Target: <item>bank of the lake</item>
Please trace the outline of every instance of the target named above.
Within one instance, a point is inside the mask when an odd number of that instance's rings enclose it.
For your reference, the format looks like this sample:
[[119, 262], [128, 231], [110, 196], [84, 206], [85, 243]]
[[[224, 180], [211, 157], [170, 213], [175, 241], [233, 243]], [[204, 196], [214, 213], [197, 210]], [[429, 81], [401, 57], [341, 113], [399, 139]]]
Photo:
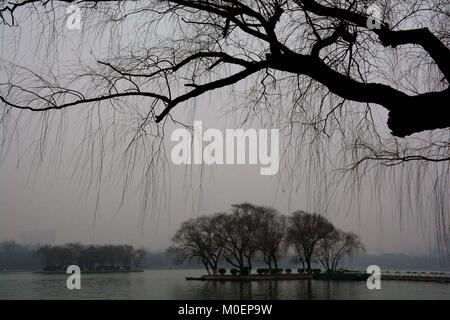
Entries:
[[[120, 273], [122, 274], [127, 273], [144, 272], [144, 270], [140, 269], [131, 269], [129, 270], [86, 270], [81, 272], [84, 274], [103, 274]], [[68, 272], [61, 270], [63, 271], [37, 271], [31, 272], [34, 274], [50, 275], [61, 274], [65, 274]]]
[[[290, 281], [300, 280], [349, 281], [366, 281], [370, 275], [362, 271], [353, 271], [349, 272], [337, 272], [329, 273], [325, 272], [313, 273], [299, 273], [259, 274], [237, 275], [227, 274], [205, 275], [194, 277], [186, 277], [186, 280], [191, 281]], [[429, 282], [450, 283], [450, 273], [438, 272], [414, 272], [386, 271], [379, 277], [384, 280], [397, 281], [416, 281]]]

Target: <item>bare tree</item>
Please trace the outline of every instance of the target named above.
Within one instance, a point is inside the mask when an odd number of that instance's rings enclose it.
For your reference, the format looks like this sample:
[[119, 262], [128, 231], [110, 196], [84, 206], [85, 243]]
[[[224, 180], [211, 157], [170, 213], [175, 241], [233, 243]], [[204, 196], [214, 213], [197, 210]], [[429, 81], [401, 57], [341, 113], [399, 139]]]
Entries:
[[332, 272], [336, 271], [339, 264], [343, 258], [352, 256], [356, 252], [360, 250], [364, 250], [364, 247], [359, 238], [356, 234], [343, 232], [343, 231], [336, 229], [319, 241], [315, 253], [317, 259], [328, 272]]
[[147, 256], [147, 251], [143, 248], [139, 248], [133, 252], [133, 256], [132, 257], [133, 263], [136, 269], [144, 262]]
[[231, 212], [228, 214], [219, 214], [217, 220], [217, 231], [220, 239], [219, 241], [223, 249], [224, 259], [233, 266], [242, 270], [246, 268], [252, 269], [252, 259], [257, 251], [258, 249], [256, 239], [256, 235], [260, 226], [256, 215], [257, 207], [248, 203], [232, 205]]
[[183, 223], [171, 240], [176, 244], [168, 249], [171, 252], [175, 253], [179, 262], [190, 261], [195, 259], [201, 262], [205, 268], [208, 274], [217, 272], [218, 263], [221, 257], [222, 249], [219, 245], [220, 243], [217, 241], [216, 222], [210, 217], [203, 216], [198, 218], [189, 220]]
[[285, 237], [286, 221], [286, 217], [282, 215], [275, 209], [267, 207], [258, 207], [255, 214], [259, 224], [255, 237], [256, 244], [258, 249], [261, 253], [264, 261], [271, 270], [273, 268], [278, 269], [278, 260], [284, 251], [283, 241]]
[[[425, 130], [450, 127], [450, 123], [441, 104], [449, 99], [450, 51], [442, 41], [427, 28], [396, 29], [412, 16], [427, 19], [426, 13], [443, 16], [437, 21], [449, 18], [445, 3], [438, 1], [402, 1], [399, 6], [383, 2], [365, 0], [333, 2], [310, 0], [231, 1], [213, 0], [169, 0], [165, 1], [137, 1], [134, 9], [127, 7], [123, 1], [109, 1], [105, 3], [89, 1], [59, 1], [63, 3], [73, 2], [92, 12], [107, 13], [119, 23], [132, 14], [151, 15], [150, 23], [156, 23], [167, 17], [180, 34], [173, 35], [167, 47], [146, 48], [146, 56], [135, 55], [118, 57], [98, 62], [103, 69], [93, 77], [104, 77], [109, 84], [106, 92], [94, 96], [48, 83], [37, 92], [13, 83], [4, 83], [1, 97], [4, 107], [43, 112], [54, 109], [59, 110], [81, 104], [138, 96], [156, 101], [151, 106], [150, 118], [159, 123], [177, 106], [208, 91], [228, 86], [257, 73], [267, 74], [259, 85], [264, 86], [265, 80], [272, 77], [271, 70], [286, 73], [299, 81], [310, 78], [344, 100], [378, 104], [389, 111], [388, 125], [393, 135], [402, 137]], [[366, 70], [362, 69], [369, 53], [367, 45], [395, 48], [410, 45], [418, 46], [426, 53], [442, 75], [442, 89], [411, 95], [388, 85], [370, 81]], [[58, 1], [7, 1], [0, 6], [2, 22], [7, 25], [7, 15], [14, 26], [18, 22], [15, 18], [16, 11], [34, 9], [40, 6], [52, 9]], [[393, 25], [386, 20], [381, 22], [378, 28], [368, 28], [368, 6], [378, 5], [384, 20], [389, 18], [388, 12], [396, 10], [399, 16]], [[184, 84], [189, 91], [175, 95], [174, 79], [183, 75], [176, 74], [186, 68], [194, 82]], [[223, 65], [234, 71], [228, 76], [209, 81], [201, 81], [203, 72], [207, 77], [226, 74]], [[134, 87], [123, 91], [113, 84], [122, 79]], [[236, 42], [244, 36], [251, 38], [253, 42]], [[141, 87], [139, 83], [143, 80], [156, 85]], [[189, 50], [182, 50], [178, 44], [189, 44]], [[25, 94], [28, 98], [19, 98], [18, 94]], [[157, 85], [161, 81], [167, 85], [162, 87]], [[158, 112], [156, 106], [161, 104], [162, 110]]]
[[327, 237], [335, 228], [326, 218], [318, 214], [313, 214], [302, 211], [296, 211], [288, 218], [287, 237], [287, 242], [294, 247], [298, 258], [302, 264], [304, 269], [310, 272], [314, 254], [318, 244], [321, 240]]

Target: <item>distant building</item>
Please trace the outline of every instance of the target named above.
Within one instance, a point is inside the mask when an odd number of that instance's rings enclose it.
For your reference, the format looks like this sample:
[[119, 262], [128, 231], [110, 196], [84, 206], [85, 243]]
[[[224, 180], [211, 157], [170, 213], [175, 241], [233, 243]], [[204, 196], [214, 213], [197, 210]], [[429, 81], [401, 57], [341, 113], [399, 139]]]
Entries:
[[52, 230], [32, 230], [30, 231], [26, 231], [21, 233], [21, 242], [24, 244], [53, 244], [55, 241], [55, 232]]

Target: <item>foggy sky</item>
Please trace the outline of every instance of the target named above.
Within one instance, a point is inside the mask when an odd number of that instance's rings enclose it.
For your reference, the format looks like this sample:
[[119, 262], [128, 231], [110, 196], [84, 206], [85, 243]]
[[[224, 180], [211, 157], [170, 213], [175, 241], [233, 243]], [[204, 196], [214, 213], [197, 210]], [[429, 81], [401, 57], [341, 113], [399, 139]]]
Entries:
[[[296, 210], [317, 211], [321, 204], [308, 202], [304, 186], [291, 192], [283, 190], [283, 167], [277, 176], [260, 176], [259, 165], [228, 165], [206, 166], [200, 179], [200, 167], [188, 168], [170, 164], [167, 173], [171, 175], [162, 193], [163, 199], [158, 211], [149, 208], [145, 221], [141, 220], [140, 203], [141, 199], [135, 185], [130, 189], [126, 203], [117, 211], [122, 189], [120, 182], [103, 185], [100, 192], [100, 201], [94, 224], [94, 216], [97, 193], [95, 188], [87, 191], [80, 184], [78, 176], [73, 174], [73, 154], [76, 144], [76, 132], [79, 124], [75, 114], [68, 117], [71, 122], [64, 148], [64, 154], [58, 172], [53, 162], [46, 160], [38, 170], [32, 167], [33, 149], [26, 150], [26, 144], [21, 144], [21, 156], [12, 147], [0, 168], [0, 240], [10, 239], [21, 241], [24, 233], [34, 230], [48, 230], [55, 233], [56, 243], [74, 242], [91, 243], [127, 243], [155, 250], [165, 249], [170, 243], [170, 239], [181, 222], [189, 218], [228, 210], [231, 204], [249, 202], [260, 205], [272, 206], [286, 215]], [[326, 212], [317, 212], [325, 215], [339, 228], [359, 234], [368, 252], [373, 254], [399, 252], [416, 254], [430, 252], [430, 229], [422, 225], [417, 217], [407, 215], [399, 216], [394, 198], [383, 195], [383, 216], [378, 213], [375, 204], [370, 201], [372, 186], [368, 185], [361, 195], [361, 206], [349, 212], [331, 208]], [[179, 118], [201, 120], [207, 128], [237, 128], [238, 121], [230, 116], [224, 117], [220, 109], [229, 96], [226, 89], [214, 93], [209, 97], [199, 99], [194, 114], [189, 104], [178, 107], [176, 113]], [[11, 31], [2, 27], [0, 50], [2, 59], [30, 66], [39, 66], [46, 57], [35, 55], [36, 50], [37, 32], [29, 25], [22, 26], [22, 35], [20, 45], [13, 41]], [[71, 59], [78, 49], [85, 34], [73, 32], [64, 34], [69, 38], [59, 48], [59, 60]], [[167, 157], [170, 157], [170, 132], [176, 126], [170, 126], [166, 133]], [[346, 195], [337, 193], [335, 202], [347, 201]], [[83, 55], [90, 55], [89, 50], [83, 46]], [[78, 108], [89, 108], [85, 105]]]

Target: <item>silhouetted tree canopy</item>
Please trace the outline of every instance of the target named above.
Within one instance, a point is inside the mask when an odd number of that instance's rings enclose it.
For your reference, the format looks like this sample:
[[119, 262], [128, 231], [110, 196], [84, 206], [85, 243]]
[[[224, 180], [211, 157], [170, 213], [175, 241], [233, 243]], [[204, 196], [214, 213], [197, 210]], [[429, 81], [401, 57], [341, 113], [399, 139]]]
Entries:
[[364, 250], [364, 247], [357, 235], [352, 233], [346, 233], [340, 230], [335, 229], [322, 239], [318, 243], [315, 253], [315, 256], [322, 265], [325, 270], [329, 272], [333, 272], [336, 271], [339, 264], [344, 257], [349, 257], [361, 250]]
[[155, 252], [148, 251], [143, 248], [134, 249], [129, 245], [86, 245], [78, 243], [70, 243], [62, 245], [31, 245], [21, 244], [14, 241], [2, 241], [0, 244], [0, 271], [19, 270], [38, 270], [43, 267], [49, 270], [64, 272], [68, 264], [77, 264], [84, 270], [105, 270], [122, 269], [133, 266], [136, 268], [140, 267], [157, 268], [164, 268], [173, 266], [173, 256], [163, 251]]
[[172, 239], [174, 245], [167, 250], [175, 255], [178, 262], [195, 261], [202, 263], [208, 274], [216, 274], [220, 263], [226, 263], [236, 268], [243, 274], [252, 270], [254, 261], [259, 260], [266, 264], [269, 272], [279, 270], [278, 260], [292, 248], [297, 259], [302, 265], [303, 271], [311, 272], [313, 263], [320, 262], [327, 271], [335, 271], [344, 258], [349, 257], [354, 253], [364, 248], [358, 236], [352, 233], [346, 233], [337, 229], [323, 216], [302, 211], [297, 211], [286, 217], [273, 208], [254, 205], [249, 203], [232, 205], [230, 212], [195, 218], [190, 219], [182, 223]]
[[46, 245], [39, 247], [34, 254], [41, 259], [41, 263], [44, 267], [44, 271], [65, 271], [66, 266], [74, 264], [77, 265], [83, 270], [93, 271], [114, 270], [130, 270], [131, 265], [138, 266], [143, 262], [146, 256], [146, 251], [142, 249], [135, 249], [129, 245], [84, 245], [77, 243], [69, 243], [69, 244], [53, 246], [51, 245]]
[[14, 241], [2, 241], [0, 244], [0, 270], [20, 270], [37, 269], [39, 266], [39, 261], [35, 254], [36, 250], [35, 246], [26, 245], [22, 245]]
[[180, 227], [172, 238], [174, 245], [167, 250], [175, 255], [177, 264], [187, 261], [198, 261], [202, 263], [209, 274], [211, 272], [216, 273], [223, 249], [217, 231], [216, 233], [218, 217], [210, 217], [202, 216], [198, 218], [190, 219], [182, 223]]
[[312, 214], [302, 211], [295, 211], [288, 219], [289, 221], [287, 229], [287, 235], [286, 235], [288, 243], [293, 246], [297, 254], [298, 260], [302, 263], [303, 269], [310, 271], [314, 256], [319, 242], [328, 237], [335, 229], [332, 223], [330, 222], [324, 217], [318, 214]]
[[[103, 69], [95, 77], [104, 76], [110, 90], [92, 95], [68, 88], [53, 87], [50, 83], [36, 91], [10, 83], [3, 89], [1, 99], [7, 107], [35, 111], [69, 108], [78, 105], [139, 95], [154, 101], [148, 111], [155, 122], [160, 122], [176, 107], [209, 91], [233, 84], [257, 73], [266, 74], [259, 84], [263, 90], [265, 81], [274, 77], [273, 72], [278, 70], [299, 82], [299, 93], [308, 90], [308, 83], [300, 84], [308, 78], [320, 84], [329, 92], [345, 100], [382, 105], [389, 112], [388, 125], [393, 135], [402, 137], [425, 130], [450, 127], [445, 106], [450, 97], [448, 82], [450, 75], [450, 52], [444, 40], [419, 22], [409, 22], [408, 28], [402, 21], [416, 14], [423, 19], [449, 19], [445, 1], [400, 1], [398, 5], [383, 1], [339, 1], [291, 0], [249, 1], [197, 0], [170, 0], [166, 1], [137, 1], [132, 8], [123, 1], [110, 1], [97, 3], [93, 1], [60, 1], [77, 3], [87, 10], [104, 12], [119, 22], [133, 14], [143, 14], [142, 23], [165, 23], [172, 28], [178, 29], [166, 47], [145, 48], [141, 54], [113, 58], [98, 62]], [[440, 72], [442, 79], [436, 89], [423, 92], [397, 89], [398, 83], [386, 84], [371, 78], [376, 69], [371, 72], [363, 65], [370, 63], [369, 57], [372, 47], [396, 48], [410, 45], [420, 47]], [[15, 13], [39, 6], [52, 9], [59, 1], [5, 1], [1, 8], [3, 24], [16, 25]], [[368, 7], [374, 4], [379, 5], [382, 22], [379, 28], [368, 29]], [[184, 78], [183, 68], [193, 81], [183, 81], [187, 91], [183, 92], [178, 87]], [[127, 82], [129, 89], [121, 90], [115, 85], [119, 80]], [[18, 94], [31, 94], [34, 99], [20, 99]], [[335, 108], [343, 108], [340, 103]]]
[[286, 217], [273, 208], [263, 207], [257, 207], [255, 214], [258, 220], [259, 226], [255, 236], [255, 239], [257, 248], [261, 254], [264, 261], [270, 270], [275, 269], [279, 269], [278, 260], [285, 253], [286, 246], [284, 246], [286, 226]]

